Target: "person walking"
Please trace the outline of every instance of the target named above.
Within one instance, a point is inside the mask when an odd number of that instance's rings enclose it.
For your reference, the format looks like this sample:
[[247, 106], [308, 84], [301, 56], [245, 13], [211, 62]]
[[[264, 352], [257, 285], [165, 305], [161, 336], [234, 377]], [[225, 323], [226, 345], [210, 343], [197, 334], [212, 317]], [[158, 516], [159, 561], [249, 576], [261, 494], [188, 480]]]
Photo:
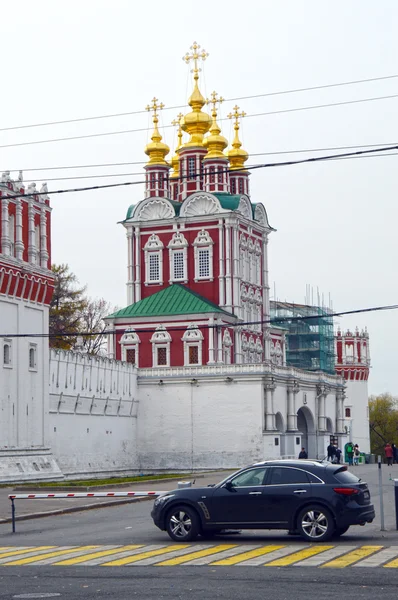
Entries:
[[391, 446], [393, 450], [393, 463], [396, 464], [398, 463], [398, 450], [397, 446], [393, 443], [392, 442]]
[[301, 452], [300, 450], [299, 457], [297, 458], [302, 459], [307, 459], [308, 457], [307, 451], [306, 453], [304, 446], [303, 448], [302, 446]]
[[358, 466], [359, 464], [360, 451], [358, 443], [354, 445], [353, 462], [354, 466]]
[[390, 466], [393, 464], [393, 449], [390, 443], [387, 443], [384, 449], [385, 453], [385, 456], [387, 460], [387, 465]]
[[328, 461], [333, 462], [336, 452], [336, 448], [331, 442], [327, 448], [327, 457]]
[[341, 450], [338, 446], [336, 449], [336, 463], [339, 464], [340, 464], [341, 456], [342, 451]]
[[352, 442], [349, 442], [346, 446], [346, 452], [348, 460], [348, 464], [351, 466], [353, 465], [353, 461], [354, 449]]

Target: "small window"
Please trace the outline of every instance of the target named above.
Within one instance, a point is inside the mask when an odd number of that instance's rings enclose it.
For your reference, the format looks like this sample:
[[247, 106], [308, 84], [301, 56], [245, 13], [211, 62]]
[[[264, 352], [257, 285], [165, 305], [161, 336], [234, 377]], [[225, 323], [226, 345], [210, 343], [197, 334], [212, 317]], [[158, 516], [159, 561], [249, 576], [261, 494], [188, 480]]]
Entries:
[[270, 482], [271, 485], [294, 484], [303, 484], [308, 483], [308, 478], [305, 472], [301, 470], [292, 468], [280, 467], [273, 467], [271, 471], [271, 475]]
[[150, 185], [152, 188], [155, 187], [156, 181], [156, 177], [155, 173], [151, 172], [150, 179]]
[[162, 348], [157, 348], [157, 365], [160, 366], [167, 366], [167, 349], [164, 347], [160, 347]]
[[192, 157], [188, 158], [188, 178], [191, 179], [195, 178], [196, 174], [196, 161], [195, 157]]
[[160, 258], [159, 253], [155, 252], [157, 253], [149, 253], [148, 260], [149, 258], [149, 278], [148, 278], [150, 282], [158, 282], [160, 279]]
[[239, 194], [243, 194], [244, 192], [244, 183], [243, 178], [239, 178], [238, 183]]
[[210, 254], [209, 249], [199, 249], [198, 253], [199, 263], [199, 278], [205, 278], [210, 277]]
[[37, 362], [36, 358], [37, 354], [37, 349], [36, 345], [31, 344], [29, 348], [29, 369], [34, 370], [36, 370], [37, 366]]
[[279, 439], [280, 438], [276, 437], [274, 439], [274, 444], [275, 446], [279, 446]]
[[222, 167], [218, 167], [218, 183], [223, 183], [223, 169]]
[[189, 356], [189, 364], [192, 365], [199, 364], [199, 347], [197, 346], [189, 346], [188, 352]]
[[231, 181], [231, 194], [235, 194], [236, 192], [236, 181], [237, 180], [233, 179]]
[[306, 471], [307, 476], [310, 482], [311, 483], [320, 484], [324, 483], [322, 479], [310, 472]]
[[136, 350], [134, 349], [127, 349], [126, 352], [126, 362], [134, 364], [136, 363]]
[[251, 469], [240, 474], [238, 476], [231, 480], [233, 487], [244, 487], [259, 486], [264, 484], [265, 477], [268, 469], [267, 467], [262, 467], [264, 468]]
[[210, 168], [210, 183], [215, 183], [215, 168], [216, 167], [212, 166]]
[[345, 408], [345, 417], [347, 418], [351, 418], [351, 408]]
[[8, 342], [4, 344], [3, 349], [3, 364], [7, 366], [10, 366], [11, 364], [11, 343]]
[[176, 251], [174, 252], [173, 253], [173, 280], [183, 280], [185, 279], [184, 258], [184, 251]]
[[339, 483], [346, 484], [357, 484], [360, 480], [355, 475], [348, 471], [346, 467], [341, 467], [334, 472], [334, 477]]
[[159, 188], [162, 189], [164, 184], [164, 177], [163, 173], [159, 173], [158, 178], [159, 184]]

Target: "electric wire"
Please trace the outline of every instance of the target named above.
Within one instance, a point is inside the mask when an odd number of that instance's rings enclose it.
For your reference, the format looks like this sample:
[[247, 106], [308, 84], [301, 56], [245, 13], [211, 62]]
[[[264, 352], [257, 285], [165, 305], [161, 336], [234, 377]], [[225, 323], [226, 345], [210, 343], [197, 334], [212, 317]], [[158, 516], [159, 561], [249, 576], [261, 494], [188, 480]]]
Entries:
[[[73, 136], [21, 142], [0, 145], [0, 148], [20, 147], [25, 146], [60, 142], [102, 137], [117, 135], [122, 135], [140, 132], [147, 132], [148, 128], [135, 128], [137, 129], [132, 129], [108, 132], [104, 132]], [[398, 94], [368, 98], [338, 102], [334, 103], [322, 104], [271, 111], [246, 115], [246, 118], [256, 118], [261, 116], [265, 116], [309, 110], [327, 108], [346, 105], [390, 99], [397, 98]], [[164, 125], [164, 129], [173, 127], [175, 126], [171, 125]], [[228, 120], [228, 116], [219, 120], [221, 121]]]
[[[254, 99], [264, 97], [269, 97], [279, 95], [283, 95], [317, 90], [365, 83], [393, 79], [398, 77], [398, 75], [391, 75], [372, 78], [348, 81], [329, 84], [271, 92], [259, 94], [237, 97], [226, 98], [224, 102], [231, 102], [241, 100]], [[69, 119], [55, 121], [30, 124], [0, 128], [0, 132], [5, 131], [48, 126], [104, 119], [121, 117], [139, 114], [144, 114], [147, 110], [140, 110], [118, 113]], [[165, 107], [164, 110], [176, 110], [187, 107], [187, 103], [183, 105]]]
[[[336, 317], [374, 312], [378, 312], [398, 309], [398, 304], [392, 305], [379, 306], [345, 311], [326, 312], [322, 315], [316, 314], [307, 316], [287, 317], [276, 317], [268, 319], [263, 319], [255, 321], [237, 321], [233, 323], [226, 322], [211, 324], [204, 324], [199, 327], [202, 329], [211, 329], [241, 327], [248, 325], [254, 325], [279, 324], [289, 322], [306, 321], [316, 319], [329, 319]], [[84, 337], [88, 337], [121, 333], [122, 329], [107, 329], [99, 332], [83, 332], [79, 331], [58, 333], [0, 333], [0, 337], [9, 338], [23, 338], [27, 337], [38, 338], [51, 338], [74, 337], [80, 336]], [[186, 331], [186, 326], [168, 326], [166, 331]], [[156, 330], [157, 324], [154, 324], [152, 327], [139, 329], [139, 333], [150, 333]]]

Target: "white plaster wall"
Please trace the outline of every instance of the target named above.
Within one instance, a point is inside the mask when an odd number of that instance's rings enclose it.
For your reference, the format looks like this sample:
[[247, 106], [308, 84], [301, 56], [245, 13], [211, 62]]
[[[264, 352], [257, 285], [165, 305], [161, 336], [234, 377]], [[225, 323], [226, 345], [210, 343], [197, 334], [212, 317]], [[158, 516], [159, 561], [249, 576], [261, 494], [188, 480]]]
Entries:
[[240, 467], [263, 458], [263, 433], [262, 380], [247, 380], [243, 382], [233, 382], [200, 380], [194, 385], [188, 378], [184, 381], [165, 381], [163, 385], [156, 383], [139, 385], [138, 440], [138, 451], [139, 469], [144, 470], [184, 470]]
[[91, 357], [75, 352], [51, 351], [50, 370], [50, 413], [49, 434], [53, 451], [65, 476], [82, 476], [97, 473], [115, 473], [132, 472], [137, 470], [136, 437], [137, 407], [138, 406], [136, 369], [130, 364], [106, 358]]
[[345, 424], [349, 430], [348, 439], [354, 443], [358, 443], [361, 452], [370, 453], [370, 438], [369, 423], [368, 400], [368, 381], [352, 381], [348, 380], [346, 383], [346, 396], [344, 404], [345, 408], [351, 408], [351, 418], [345, 418]]
[[[1, 412], [0, 427], [0, 448], [42, 447], [47, 444], [46, 433], [48, 426], [47, 420], [48, 414], [48, 338], [25, 338], [9, 337], [12, 348], [11, 367], [3, 365], [3, 343], [7, 336], [3, 336], [1, 340], [0, 383], [0, 408]], [[0, 298], [0, 332], [5, 334], [32, 333], [42, 333], [48, 331], [48, 308], [40, 305], [31, 304], [18, 300]], [[35, 369], [29, 369], [29, 343], [35, 343], [37, 351], [37, 365]]]

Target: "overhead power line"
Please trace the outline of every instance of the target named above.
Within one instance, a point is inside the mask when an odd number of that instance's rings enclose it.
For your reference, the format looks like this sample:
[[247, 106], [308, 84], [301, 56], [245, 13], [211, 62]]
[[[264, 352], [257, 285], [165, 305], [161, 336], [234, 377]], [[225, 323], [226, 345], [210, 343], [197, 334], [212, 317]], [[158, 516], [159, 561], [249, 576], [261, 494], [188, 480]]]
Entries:
[[[310, 163], [354, 157], [365, 155], [377, 152], [385, 152], [393, 150], [398, 150], [398, 145], [376, 148], [369, 150], [362, 150], [354, 152], [341, 154], [336, 154], [313, 157], [297, 160], [249, 165], [244, 167], [245, 170], [249, 169], [253, 170], [265, 168], [271, 168], [288, 166], [300, 164]], [[145, 184], [143, 179], [138, 181], [133, 181], [92, 186], [77, 188], [73, 188], [41, 192], [37, 191], [29, 193], [17, 194], [12, 195], [13, 198], [46, 195], [56, 195], [75, 192], [91, 191], [100, 189], [115, 188], [125, 186], [138, 185]], [[190, 179], [204, 177], [201, 173], [194, 175], [187, 174], [174, 179], [179, 180]], [[224, 173], [238, 172], [236, 170], [227, 168], [217, 172]]]
[[[398, 78], [398, 75], [384, 76], [329, 84], [300, 88], [278, 91], [238, 97], [225, 98], [225, 102], [232, 101], [252, 99], [297, 93], [350, 85], [354, 85], [378, 81], [387, 80]], [[45, 122], [0, 128], [0, 131], [8, 131], [22, 129], [33, 128], [88, 121], [129, 116], [133, 115], [146, 113], [146, 110], [136, 110], [133, 111], [109, 114], [85, 117], [55, 121]], [[177, 106], [165, 107], [164, 110], [178, 110], [186, 107], [186, 104]]]
[[[246, 117], [257, 118], [261, 116], [266, 116], [325, 108], [369, 102], [398, 98], [398, 94], [394, 94], [392, 95], [366, 98], [325, 104], [321, 104], [273, 111], [264, 112], [246, 115]], [[132, 129], [109, 132], [95, 133], [82, 135], [48, 139], [14, 143], [0, 145], [0, 148], [18, 147], [23, 146], [51, 143], [93, 138], [117, 135], [122, 135], [140, 132], [147, 132], [149, 128], [135, 128], [137, 129]], [[171, 125], [163, 125], [164, 130], [175, 126]], [[220, 121], [229, 120], [225, 117], [218, 120]]]
[[[327, 152], [341, 150], [347, 150], [359, 148], [370, 148], [395, 145], [398, 142], [391, 142], [389, 143], [361, 144], [353, 145], [338, 146], [319, 148], [307, 148], [295, 150], [286, 150], [250, 153], [250, 157], [257, 156], [266, 156], [303, 153], [316, 152]], [[7, 170], [12, 171], [23, 171], [24, 173], [38, 171], [65, 170], [71, 169], [94, 168], [113, 167], [120, 166], [141, 165], [145, 165], [148, 161], [135, 161], [131, 162], [103, 163], [81, 165], [74, 165], [52, 166], [48, 167], [26, 168], [2, 169], [1, 173]]]
[[[313, 319], [338, 317], [363, 313], [378, 312], [398, 309], [398, 304], [396, 305], [389, 305], [335, 312], [326, 313], [321, 315], [317, 314], [307, 316], [287, 317], [276, 317], [269, 319], [265, 319], [254, 321], [238, 321], [234, 323], [229, 323], [201, 325], [201, 329], [210, 329], [240, 327], [247, 325], [260, 325], [313, 320]], [[78, 331], [54, 334], [46, 333], [20, 333], [16, 334], [8, 333], [0, 333], [0, 337], [9, 338], [23, 338], [27, 337], [38, 338], [51, 338], [74, 337], [78, 336], [89, 337], [119, 333], [121, 330], [111, 330], [107, 329], [99, 332], [84, 332]], [[167, 327], [167, 331], [186, 331], [186, 327], [178, 326]], [[155, 324], [151, 327], [138, 330], [141, 333], [149, 333], [156, 330], [157, 325]]]

